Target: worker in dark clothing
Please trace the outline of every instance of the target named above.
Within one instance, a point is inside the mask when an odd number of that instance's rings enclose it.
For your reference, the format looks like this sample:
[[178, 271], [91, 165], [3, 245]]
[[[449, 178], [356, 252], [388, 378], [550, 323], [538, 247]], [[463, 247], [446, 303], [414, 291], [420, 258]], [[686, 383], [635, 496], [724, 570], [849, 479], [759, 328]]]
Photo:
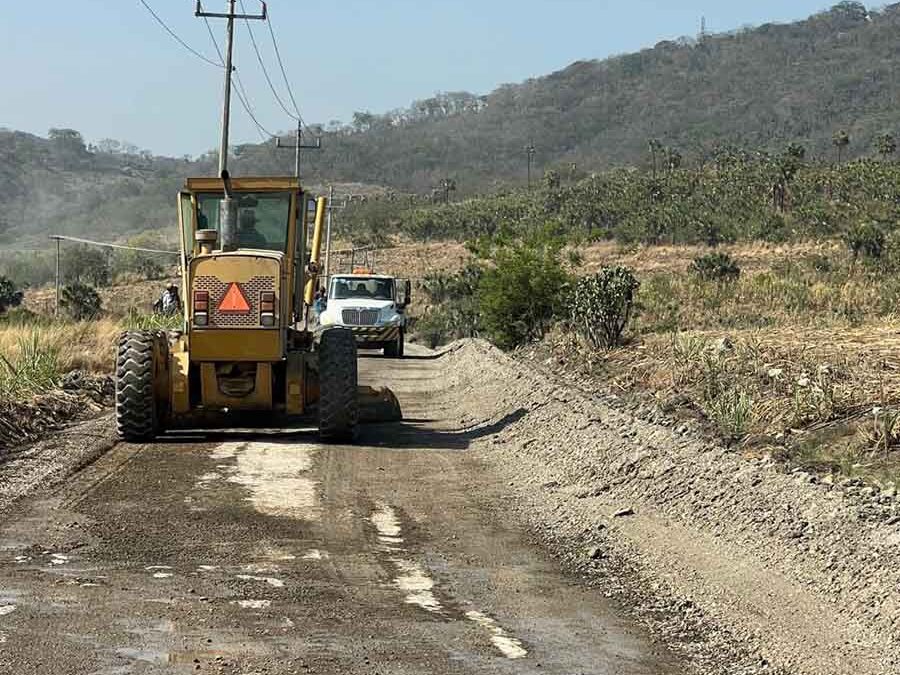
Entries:
[[181, 311], [182, 305], [177, 286], [173, 283], [168, 284], [161, 297], [154, 304], [154, 310], [159, 313], [169, 315], [176, 314]]

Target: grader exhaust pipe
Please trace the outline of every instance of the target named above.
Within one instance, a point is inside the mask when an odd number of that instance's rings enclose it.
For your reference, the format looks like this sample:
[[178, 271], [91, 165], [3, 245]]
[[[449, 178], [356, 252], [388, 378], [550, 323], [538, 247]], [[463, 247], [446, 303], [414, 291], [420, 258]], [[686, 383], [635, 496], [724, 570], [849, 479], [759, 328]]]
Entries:
[[223, 170], [220, 175], [223, 182], [225, 195], [219, 206], [220, 210], [221, 238], [219, 243], [223, 252], [231, 252], [237, 250], [238, 246], [237, 218], [238, 204], [234, 198], [229, 174], [227, 170]]

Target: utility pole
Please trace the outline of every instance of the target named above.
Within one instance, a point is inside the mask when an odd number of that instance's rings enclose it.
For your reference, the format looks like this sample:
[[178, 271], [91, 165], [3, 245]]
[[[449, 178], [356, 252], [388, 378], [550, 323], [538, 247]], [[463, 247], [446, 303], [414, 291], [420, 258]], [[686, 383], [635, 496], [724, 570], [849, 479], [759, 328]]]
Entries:
[[55, 301], [55, 314], [58, 318], [60, 311], [60, 289], [61, 283], [60, 260], [61, 254], [60, 250], [61, 240], [59, 237], [50, 237], [56, 239], [56, 279], [55, 288], [56, 292]]
[[532, 166], [536, 152], [536, 149], [532, 140], [529, 145], [525, 147], [525, 149], [527, 156], [527, 164], [528, 186], [528, 190], [530, 191], [532, 187]]
[[295, 177], [300, 178], [300, 162], [301, 150], [306, 149], [312, 149], [316, 150], [321, 149], [321, 137], [317, 137], [315, 143], [311, 144], [303, 144], [302, 139], [302, 123], [298, 120], [296, 132], [296, 140], [294, 144], [290, 145], [282, 142], [280, 138], [275, 138], [275, 144], [277, 148], [285, 148], [295, 150], [295, 170], [294, 168]]
[[262, 2], [262, 13], [258, 15], [236, 14], [236, 0], [228, 0], [228, 13], [203, 12], [201, 0], [196, 1], [195, 16], [205, 18], [227, 18], [227, 32], [223, 110], [222, 117], [222, 131], [219, 155], [219, 176], [223, 181], [225, 188], [225, 196], [220, 206], [221, 238], [220, 245], [223, 250], [232, 250], [236, 245], [236, 224], [237, 208], [231, 194], [227, 164], [229, 143], [231, 91], [232, 87], [234, 30], [234, 19], [257, 20], [267, 20], [267, 3]]
[[332, 241], [332, 215], [334, 211], [346, 209], [346, 200], [342, 205], [338, 206], [334, 203], [334, 186], [329, 186], [329, 198], [327, 215], [326, 238], [326, 249], [324, 273], [326, 280], [330, 277], [330, 261]]

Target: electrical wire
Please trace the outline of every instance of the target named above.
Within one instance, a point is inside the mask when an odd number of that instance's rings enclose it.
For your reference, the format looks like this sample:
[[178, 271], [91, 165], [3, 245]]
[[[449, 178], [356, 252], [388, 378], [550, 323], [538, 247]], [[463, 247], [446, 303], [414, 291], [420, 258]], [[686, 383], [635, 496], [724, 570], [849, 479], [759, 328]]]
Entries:
[[[267, 130], [257, 119], [249, 103], [249, 98], [238, 73], [236, 69], [233, 69], [233, 75], [236, 85], [235, 92], [244, 109], [256, 127], [264, 143], [277, 135]], [[225, 68], [225, 59], [219, 46], [207, 17], [203, 17], [208, 33], [221, 63], [221, 67]]]
[[50, 239], [67, 241], [97, 246], [117, 249], [159, 254], [180, 255], [178, 251], [154, 249], [117, 244], [97, 241], [75, 237], [62, 235], [50, 235]]
[[268, 12], [268, 18], [266, 22], [268, 26], [275, 52], [280, 69], [289, 95], [297, 116], [296, 119], [304, 126], [306, 126], [298, 106], [288, 79], [284, 65], [281, 56], [274, 30], [272, 25], [271, 12]]
[[[274, 97], [280, 106], [287, 115], [296, 121], [301, 122], [300, 118], [289, 110], [278, 93], [270, 77], [262, 57], [249, 20], [244, 18], [245, 24], [255, 53], [263, 74]], [[246, 10], [243, 0], [239, 0], [242, 12], [246, 14]]]
[[146, 9], [161, 27], [177, 42], [185, 49], [198, 58], [210, 65], [217, 67], [225, 67], [215, 62], [190, 46], [173, 31], [152, 8], [145, 0], [138, 0]]

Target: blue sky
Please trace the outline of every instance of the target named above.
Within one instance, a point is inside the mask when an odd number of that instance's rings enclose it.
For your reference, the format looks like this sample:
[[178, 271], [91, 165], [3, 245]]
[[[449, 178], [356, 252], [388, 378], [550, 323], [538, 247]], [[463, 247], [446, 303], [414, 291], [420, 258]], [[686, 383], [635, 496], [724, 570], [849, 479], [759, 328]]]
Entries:
[[[724, 31], [750, 24], [801, 19], [834, 3], [827, 0], [531, 0], [269, 0], [272, 24], [303, 115], [308, 121], [349, 120], [354, 110], [381, 112], [442, 91], [467, 90], [485, 94], [498, 85], [547, 74], [574, 61], [634, 51], [662, 40], [697, 33], [702, 15], [711, 31]], [[0, 21], [0, 63], [4, 63], [0, 126], [43, 134], [52, 126], [78, 128], [90, 142], [107, 137], [128, 141], [159, 154], [196, 154], [217, 146], [222, 80], [220, 71], [188, 54], [159, 27], [138, 0], [48, 0], [38, 3], [4, 0]], [[269, 91], [247, 37], [246, 25], [237, 25], [236, 63], [260, 122], [274, 132], [293, 127]], [[193, 17], [193, 0], [145, 0], [186, 42], [208, 56], [215, 54], [202, 20]], [[286, 98], [266, 26], [256, 22], [253, 27], [274, 83]], [[259, 141], [259, 134], [235, 101], [232, 142]], [[206, 10], [224, 11], [226, 0], [204, 0]], [[214, 19], [213, 29], [222, 41], [224, 22]], [[259, 5], [253, 0], [244, 0], [248, 12]]]

